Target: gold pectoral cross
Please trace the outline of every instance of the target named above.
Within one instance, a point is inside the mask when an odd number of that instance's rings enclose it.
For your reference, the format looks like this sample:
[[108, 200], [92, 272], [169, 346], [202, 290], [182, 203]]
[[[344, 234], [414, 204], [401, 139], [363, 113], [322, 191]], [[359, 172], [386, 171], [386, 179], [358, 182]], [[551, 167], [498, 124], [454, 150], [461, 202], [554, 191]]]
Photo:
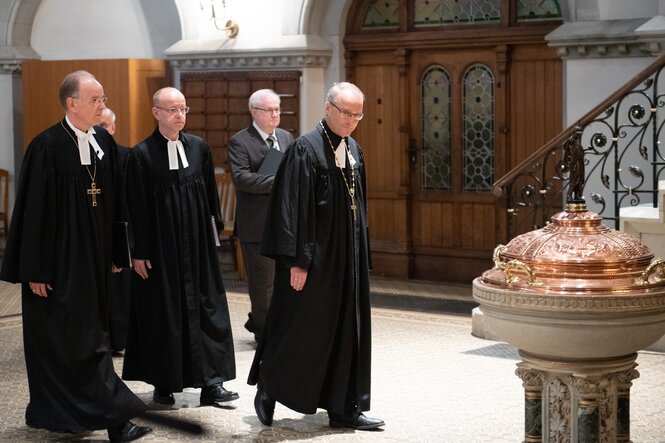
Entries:
[[349, 190], [350, 200], [351, 203], [350, 208], [352, 210], [354, 223], [357, 221], [357, 217], [356, 212], [357, 208], [355, 204], [355, 197], [354, 199], [355, 189], [353, 188]]
[[97, 195], [101, 194], [101, 189], [100, 189], [96, 187], [96, 183], [94, 182], [95, 181], [91, 182], [91, 188], [87, 189], [87, 195], [91, 195], [92, 201], [92, 206], [95, 207], [97, 206], [97, 202], [96, 197]]

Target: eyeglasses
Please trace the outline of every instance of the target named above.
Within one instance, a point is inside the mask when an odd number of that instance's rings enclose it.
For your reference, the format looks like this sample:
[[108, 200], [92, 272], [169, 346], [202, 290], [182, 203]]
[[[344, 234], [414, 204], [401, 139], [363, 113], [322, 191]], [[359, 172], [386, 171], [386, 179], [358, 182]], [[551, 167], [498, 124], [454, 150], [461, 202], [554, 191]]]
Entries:
[[186, 106], [180, 107], [175, 107], [165, 108], [157, 106], [154, 106], [158, 109], [160, 109], [166, 111], [170, 114], [174, 114], [181, 113], [186, 114], [190, 111], [190, 107]]
[[[105, 105], [108, 101], [108, 97], [106, 96], [103, 96], [99, 97], [93, 97], [88, 100], [91, 104], [96, 105], [104, 104]], [[82, 100], [79, 96], [73, 96], [70, 98]]]
[[357, 121], [361, 121], [364, 116], [363, 112], [359, 113], [352, 113], [341, 109], [334, 103], [330, 101], [329, 102], [333, 107], [339, 111], [342, 116], [349, 119], [353, 119]]
[[281, 114], [281, 109], [279, 108], [267, 108], [253, 107], [253, 109], [255, 109], [266, 112], [271, 114], [274, 113]]

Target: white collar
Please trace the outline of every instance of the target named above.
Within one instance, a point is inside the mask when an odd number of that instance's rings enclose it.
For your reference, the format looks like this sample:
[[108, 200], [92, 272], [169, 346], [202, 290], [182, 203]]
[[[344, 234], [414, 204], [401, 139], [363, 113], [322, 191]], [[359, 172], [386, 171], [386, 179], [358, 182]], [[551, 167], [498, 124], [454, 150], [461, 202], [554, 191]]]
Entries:
[[167, 141], [167, 152], [169, 163], [169, 170], [175, 170], [179, 169], [178, 158], [178, 154], [184, 168], [187, 168], [189, 165], [185, 154], [183, 142], [179, 138], [175, 140], [171, 140], [166, 137], [162, 134], [162, 135]]
[[82, 131], [74, 126], [66, 114], [65, 120], [68, 125], [74, 132], [78, 140], [77, 144], [78, 146], [81, 165], [90, 165], [91, 163], [90, 153], [88, 143], [92, 146], [96, 153], [97, 157], [101, 160], [104, 156], [104, 152], [94, 137], [95, 132], [94, 127], [90, 127], [87, 132]]

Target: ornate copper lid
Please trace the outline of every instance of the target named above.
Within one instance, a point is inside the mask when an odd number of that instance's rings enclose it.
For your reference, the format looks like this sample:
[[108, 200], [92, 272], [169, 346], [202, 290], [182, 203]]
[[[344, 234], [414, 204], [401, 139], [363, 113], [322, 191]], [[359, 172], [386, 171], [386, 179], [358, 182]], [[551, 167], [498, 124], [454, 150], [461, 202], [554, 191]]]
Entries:
[[584, 203], [568, 204], [566, 211], [558, 213], [551, 218], [551, 223], [545, 227], [516, 237], [505, 246], [499, 245], [495, 250], [494, 257], [495, 267], [483, 273], [479, 280], [485, 285], [529, 291], [567, 294], [606, 293], [610, 294], [644, 292], [657, 287], [661, 289], [665, 283], [661, 276], [665, 268], [665, 262], [658, 260], [651, 263], [654, 254], [638, 239], [628, 234], [614, 230], [602, 224], [602, 218], [597, 214], [586, 210]]

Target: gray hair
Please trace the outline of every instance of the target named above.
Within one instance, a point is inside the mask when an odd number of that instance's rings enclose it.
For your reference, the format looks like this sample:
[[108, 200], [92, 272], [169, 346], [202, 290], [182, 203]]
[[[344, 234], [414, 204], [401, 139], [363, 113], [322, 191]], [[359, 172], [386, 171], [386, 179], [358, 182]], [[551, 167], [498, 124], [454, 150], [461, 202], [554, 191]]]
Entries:
[[84, 70], [80, 70], [71, 73], [66, 76], [61, 84], [59, 92], [59, 98], [61, 106], [66, 110], [67, 108], [67, 99], [70, 97], [75, 97], [78, 93], [81, 79], [86, 78], [91, 78], [96, 80], [95, 76], [88, 72]]
[[102, 114], [109, 114], [113, 123], [115, 123], [116, 119], [116, 114], [109, 108], [105, 108], [102, 110]]
[[277, 93], [270, 89], [261, 89], [254, 92], [249, 98], [248, 102], [248, 106], [250, 109], [255, 107], [262, 99], [269, 96], [274, 97], [281, 101], [280, 97]]
[[326, 101], [333, 103], [335, 102], [338, 95], [343, 89], [349, 91], [356, 96], [362, 99], [364, 103], [365, 99], [364, 95], [360, 89], [355, 85], [351, 83], [347, 82], [339, 82], [341, 83], [336, 83], [329, 89], [326, 97]]

